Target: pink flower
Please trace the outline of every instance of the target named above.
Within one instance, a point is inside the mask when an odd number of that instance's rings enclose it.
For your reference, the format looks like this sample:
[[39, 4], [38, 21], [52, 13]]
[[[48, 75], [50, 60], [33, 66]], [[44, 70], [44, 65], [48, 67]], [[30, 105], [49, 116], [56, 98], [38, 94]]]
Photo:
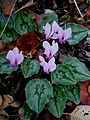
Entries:
[[42, 62], [40, 64], [43, 68], [44, 72], [48, 74], [49, 72], [53, 72], [56, 68], [55, 59], [53, 56], [47, 63], [45, 60], [42, 56], [39, 56], [39, 60]]
[[64, 30], [54, 21], [51, 26], [48, 22], [44, 27], [43, 25], [44, 32], [45, 30], [45, 35], [47, 40], [54, 39], [59, 39], [59, 43], [62, 44], [66, 42], [64, 41], [66, 41], [70, 38], [72, 33], [71, 28], [69, 28], [65, 30]]
[[43, 47], [45, 50], [44, 54], [45, 54], [48, 59], [49, 59], [54, 56], [57, 52], [58, 50], [58, 43], [55, 43], [55, 41], [52, 42], [52, 45], [48, 44], [50, 43], [46, 41], [43, 42]]
[[21, 63], [24, 59], [24, 57], [22, 53], [22, 50], [19, 54], [19, 50], [16, 46], [13, 50], [9, 50], [9, 52], [7, 54], [6, 59], [10, 61], [10, 65], [13, 67], [15, 67], [20, 64], [21, 64]]
[[82, 89], [80, 93], [80, 99], [81, 103], [85, 104], [86, 105], [90, 105], [90, 80], [88, 80], [86, 81], [81, 83]]

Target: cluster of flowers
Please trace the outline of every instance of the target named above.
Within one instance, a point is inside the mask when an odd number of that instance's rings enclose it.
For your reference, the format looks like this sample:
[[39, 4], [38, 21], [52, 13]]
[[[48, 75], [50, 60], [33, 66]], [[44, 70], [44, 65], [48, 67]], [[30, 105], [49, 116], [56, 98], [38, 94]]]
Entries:
[[[62, 44], [64, 44], [68, 39], [69, 38], [70, 38], [72, 33], [71, 28], [69, 28], [65, 30], [64, 30], [54, 21], [51, 26], [48, 22], [44, 27], [43, 25], [43, 27], [45, 35], [46, 40], [49, 40], [43, 42], [44, 53], [45, 57], [46, 55], [45, 60], [43, 56], [39, 56], [39, 59], [41, 63], [40, 64], [43, 68], [44, 72], [47, 73], [54, 71], [56, 68], [55, 59], [54, 55], [56, 54], [59, 49], [59, 48], [58, 44], [59, 43]], [[52, 39], [52, 41], [53, 39], [52, 44], [51, 46], [50, 44], [51, 43], [47, 42]], [[59, 40], [58, 41], [58, 43], [56, 41], [55, 43], [55, 40]]]
[[[54, 21], [51, 26], [48, 22], [44, 27], [43, 25], [43, 27], [45, 35], [46, 40], [48, 40], [48, 41], [44, 41], [43, 44], [45, 59], [43, 56], [39, 56], [40, 64], [43, 68], [44, 72], [47, 73], [54, 71], [56, 68], [55, 59], [54, 55], [56, 54], [59, 49], [58, 43], [62, 44], [66, 42], [68, 39], [69, 38], [70, 38], [72, 33], [71, 28], [69, 28], [65, 30], [64, 30]], [[12, 50], [8, 50], [10, 51], [7, 53], [6, 59], [10, 61], [10, 65], [13, 67], [15, 67], [20, 64], [21, 64], [24, 59], [24, 54], [23, 56], [22, 51], [18, 51], [20, 50], [16, 47]], [[53, 40], [51, 45], [50, 43], [49, 43], [49, 40]], [[54, 40], [58, 40], [57, 42]]]

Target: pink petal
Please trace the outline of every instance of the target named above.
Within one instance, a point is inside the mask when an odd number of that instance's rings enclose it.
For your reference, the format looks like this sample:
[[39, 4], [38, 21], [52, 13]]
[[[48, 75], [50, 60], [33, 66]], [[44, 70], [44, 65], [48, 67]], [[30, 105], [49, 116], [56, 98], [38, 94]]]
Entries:
[[49, 42], [45, 41], [43, 43], [43, 48], [48, 49], [50, 49], [50, 46]]
[[51, 26], [48, 22], [45, 26], [43, 26], [44, 31], [45, 30], [46, 39], [51, 39], [49, 37], [51, 30]]
[[49, 61], [48, 63], [49, 69], [50, 72], [54, 71], [56, 69], [55, 58], [53, 56]]
[[55, 55], [57, 53], [59, 46], [58, 48], [58, 43], [55, 43], [54, 40], [50, 49], [51, 55], [51, 56]]
[[71, 37], [72, 32], [71, 28], [66, 29], [68, 30], [64, 30], [63, 34], [64, 36], [64, 40], [66, 40]]
[[24, 59], [24, 55], [22, 54], [22, 50], [19, 55], [18, 53], [18, 55], [16, 59], [16, 60], [18, 66], [21, 62], [22, 64], [22, 62]]
[[[52, 33], [51, 34], [52, 36], [51, 36], [52, 39], [58, 39], [58, 38], [62, 38], [62, 35], [63, 35], [63, 29], [54, 21], [52, 25]], [[52, 34], [53, 34], [53, 35]]]
[[50, 56], [50, 47], [51, 47], [49, 43], [46, 41], [44, 41], [43, 44], [43, 46], [45, 50], [44, 54], [48, 57]]
[[19, 54], [19, 50], [16, 46], [13, 50], [13, 53], [16, 54], [14, 55]]
[[48, 72], [49, 69], [48, 64], [42, 56], [39, 56], [39, 60], [41, 61], [40, 65], [42, 66], [45, 73], [49, 73]]

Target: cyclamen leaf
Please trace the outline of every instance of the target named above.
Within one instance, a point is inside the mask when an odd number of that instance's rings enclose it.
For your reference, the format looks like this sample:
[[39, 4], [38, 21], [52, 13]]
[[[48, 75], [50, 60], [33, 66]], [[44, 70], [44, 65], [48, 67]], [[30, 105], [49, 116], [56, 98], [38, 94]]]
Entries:
[[80, 62], [77, 58], [73, 57], [66, 59], [64, 63], [60, 65], [58, 65], [56, 70], [55, 71], [51, 73], [51, 79], [54, 84], [70, 85], [78, 84], [76, 83], [80, 81], [81, 81], [81, 82], [86, 80], [89, 79], [90, 79], [90, 73], [86, 67], [84, 63]]
[[52, 96], [53, 98], [53, 89], [48, 80], [44, 79], [32, 79], [34, 80], [30, 80], [28, 84], [27, 84], [25, 89], [26, 97], [26, 102], [30, 108], [32, 110], [38, 113], [39, 113], [43, 110], [45, 106], [49, 101]]
[[[17, 40], [17, 39], [19, 36], [17, 32], [16, 33], [13, 27], [13, 23], [11, 19], [10, 19], [8, 24], [7, 25], [7, 26], [4, 32], [1, 37], [1, 39], [5, 42], [9, 42]], [[5, 25], [7, 20], [8, 20], [8, 17], [4, 15], [4, 14], [0, 12], [0, 35]]]
[[69, 45], [73, 45], [77, 44], [84, 38], [85, 38], [88, 33], [88, 29], [85, 27], [81, 25], [73, 23], [69, 23], [65, 25], [64, 28], [69, 28], [69, 26], [72, 30], [72, 35], [70, 39], [68, 41]]
[[42, 18], [42, 20], [40, 20], [39, 24], [38, 22], [38, 26], [39, 32], [43, 33], [43, 26], [47, 23], [53, 23], [53, 21], [54, 21], [58, 22], [58, 18], [57, 14], [53, 13], [49, 13], [48, 15]]
[[66, 107], [66, 103], [67, 97], [65, 91], [62, 86], [55, 86], [54, 89], [54, 98], [50, 100], [50, 101], [47, 106], [49, 111], [55, 116], [55, 117], [60, 118], [63, 112], [65, 107]]
[[26, 103], [23, 108], [24, 110], [24, 120], [32, 119], [30, 118], [33, 116], [34, 112], [31, 110], [30, 109]]
[[80, 94], [81, 86], [78, 84], [74, 85], [65, 86], [63, 87], [67, 96], [67, 99], [70, 100], [76, 104], [79, 104], [80, 102]]
[[12, 18], [14, 22], [14, 28], [17, 33], [21, 35], [25, 34], [26, 33], [32, 31], [30, 32], [34, 32], [35, 28], [34, 22], [30, 15], [25, 11], [22, 11], [18, 12], [18, 13], [13, 15]]
[[76, 84], [75, 78], [73, 72], [74, 71], [70, 71], [72, 70], [67, 66], [63, 64], [59, 65], [58, 65], [56, 70], [55, 71], [51, 73], [51, 79], [54, 84], [58, 84], [67, 85], [71, 85]]
[[31, 77], [32, 75], [37, 74], [38, 74], [40, 67], [40, 65], [38, 61], [36, 60], [31, 60], [28, 58], [24, 59], [24, 60], [21, 67], [22, 69], [23, 74], [25, 78]]
[[1, 53], [0, 56], [0, 74], [4, 74], [4, 73], [8, 74], [12, 73], [12, 72], [17, 70], [18, 67], [12, 68], [14, 67], [11, 67], [9, 62], [10, 61], [6, 60], [6, 57], [7, 53]]
[[79, 59], [78, 59], [74, 57], [69, 57], [71, 58], [67, 58], [64, 63], [66, 65], [69, 67], [71, 67], [69, 68], [73, 71], [75, 79], [77, 80], [75, 81], [79, 81], [82, 82], [86, 80], [90, 79], [90, 73], [84, 63], [80, 62]]

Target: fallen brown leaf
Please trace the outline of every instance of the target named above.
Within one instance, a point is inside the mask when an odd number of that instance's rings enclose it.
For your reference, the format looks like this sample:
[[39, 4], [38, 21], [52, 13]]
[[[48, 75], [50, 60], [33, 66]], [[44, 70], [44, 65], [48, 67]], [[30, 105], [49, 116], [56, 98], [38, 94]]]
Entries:
[[17, 41], [16, 46], [26, 55], [32, 53], [34, 53], [39, 46], [40, 44], [40, 40], [38, 36], [34, 33], [32, 32], [28, 32], [30, 33], [27, 33], [21, 36]]
[[71, 116], [70, 119], [71, 120], [90, 120], [90, 106], [84, 105], [79, 105], [81, 106], [77, 106], [75, 110], [72, 112], [70, 116]]
[[5, 14], [8, 15], [9, 15], [14, 4], [16, 0], [0, 0], [0, 6]]
[[2, 96], [1, 101], [0, 110], [2, 110], [7, 107], [9, 106], [9, 104], [13, 102], [13, 97], [9, 95], [3, 95], [3, 98]]

